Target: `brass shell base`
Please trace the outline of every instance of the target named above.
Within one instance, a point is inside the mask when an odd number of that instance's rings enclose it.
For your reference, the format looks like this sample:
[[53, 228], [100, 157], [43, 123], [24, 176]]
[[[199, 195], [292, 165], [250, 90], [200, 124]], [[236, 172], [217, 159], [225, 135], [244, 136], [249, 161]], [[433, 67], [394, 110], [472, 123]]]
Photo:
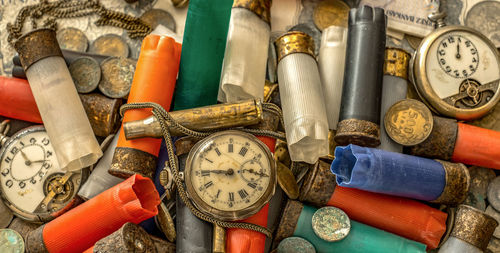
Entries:
[[452, 163], [444, 161], [436, 160], [443, 165], [446, 175], [446, 184], [441, 195], [437, 199], [431, 202], [452, 205], [457, 205], [462, 203], [466, 198], [469, 191], [470, 186], [471, 182], [470, 176], [468, 170], [466, 166], [460, 163]]
[[43, 237], [43, 233], [44, 225], [42, 225], [35, 230], [30, 232], [26, 237], [25, 244], [25, 248], [27, 253], [47, 253], [49, 252], [46, 247], [44, 243]]
[[288, 201], [282, 214], [280, 222], [274, 240], [273, 244], [277, 245], [284, 239], [292, 236], [294, 232], [299, 218], [303, 208], [303, 203], [293, 200], [288, 200]]
[[334, 139], [337, 144], [341, 146], [345, 146], [349, 144], [353, 144], [366, 147], [376, 147], [380, 145], [380, 126], [372, 122], [363, 120], [355, 119], [346, 119], [339, 122], [337, 127], [337, 131]]
[[125, 147], [116, 147], [114, 155], [112, 161], [111, 168], [107, 171], [112, 175], [125, 179], [135, 174], [139, 174], [146, 177], [153, 179], [153, 175], [156, 169], [157, 157], [153, 155], [143, 151], [137, 149]]
[[335, 174], [331, 173], [330, 168], [330, 164], [321, 160], [319, 160], [315, 165], [313, 169], [308, 172], [305, 177], [304, 182], [300, 190], [299, 201], [304, 202], [310, 203], [318, 207], [324, 207], [330, 199], [336, 187], [336, 181]]
[[122, 99], [114, 99], [106, 97], [98, 93], [92, 93], [90, 94], [79, 94], [81, 100], [90, 123], [94, 132], [95, 136], [105, 137], [116, 132], [120, 122], [119, 109], [122, 104]]
[[114, 232], [110, 235], [96, 242], [94, 246], [93, 252], [146, 252], [157, 253], [156, 248], [148, 233], [138, 225], [131, 223], [126, 223], [118, 230]]
[[235, 8], [244, 8], [249, 10], [256, 14], [260, 19], [269, 24], [270, 24], [270, 19], [271, 15], [270, 12], [272, 1], [273, 0], [235, 0], [232, 7]]
[[470, 206], [464, 205], [460, 205], [457, 212], [455, 220], [454, 227], [452, 231], [451, 236], [455, 237], [473, 245], [484, 251], [486, 249], [495, 229], [498, 225], [498, 223], [494, 218], [479, 210]]
[[433, 116], [433, 128], [429, 136], [426, 140], [419, 144], [415, 146], [410, 147], [408, 150], [411, 155], [426, 157], [435, 159], [450, 160], [453, 154], [457, 137], [458, 129], [457, 121], [455, 119], [451, 119]]
[[59, 56], [63, 58], [61, 50], [57, 41], [55, 31], [51, 29], [44, 28], [34, 30], [22, 36], [15, 42], [14, 46], [19, 55], [20, 60], [23, 67], [25, 71], [33, 64], [38, 61], [45, 58], [52, 56]]

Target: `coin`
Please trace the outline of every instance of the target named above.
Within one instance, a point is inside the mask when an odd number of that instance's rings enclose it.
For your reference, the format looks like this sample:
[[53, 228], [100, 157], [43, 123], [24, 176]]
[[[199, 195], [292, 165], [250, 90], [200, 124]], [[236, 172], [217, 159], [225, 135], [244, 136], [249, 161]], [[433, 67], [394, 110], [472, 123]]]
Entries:
[[300, 237], [290, 237], [286, 238], [280, 242], [277, 248], [277, 253], [314, 253], [316, 252], [314, 246], [308, 241]]
[[278, 183], [282, 189], [287, 195], [290, 199], [297, 199], [299, 195], [299, 188], [296, 181], [295, 177], [291, 170], [281, 162], [277, 161], [277, 173]]
[[337, 26], [348, 27], [348, 16], [350, 8], [347, 4], [340, 0], [326, 0], [321, 2], [316, 6], [314, 10], [313, 15], [314, 22], [318, 29], [322, 31], [326, 28], [333, 25]]
[[412, 99], [404, 99], [393, 104], [386, 113], [384, 119], [384, 123], [385, 129], [390, 138], [395, 141], [395, 142], [405, 146], [411, 146], [416, 145], [424, 141], [431, 133], [433, 126], [433, 119], [431, 111], [420, 101]]
[[1, 199], [0, 200], [0, 228], [7, 228], [13, 219], [13, 215], [10, 209], [5, 205]]
[[58, 31], [57, 32], [56, 37], [59, 45], [61, 49], [65, 49], [69, 50], [82, 52], [86, 52], [86, 51], [88, 47], [88, 40], [84, 33], [80, 30], [75, 28], [65, 28]]
[[313, 24], [309, 23], [303, 23], [295, 26], [288, 30], [291, 31], [298, 31], [303, 32], [307, 34], [313, 38], [315, 49], [314, 48], [315, 54], [316, 55], [318, 55], [321, 41], [321, 31], [318, 30]]
[[[489, 215], [495, 219], [496, 221], [500, 223], [500, 213], [496, 210], [491, 205], [486, 208], [485, 213]], [[497, 226], [493, 234], [493, 236], [499, 239], [500, 239], [500, 226]]]
[[494, 43], [496, 47], [500, 47], [500, 35], [496, 32], [500, 31], [500, 16], [497, 14], [500, 13], [500, 2], [494, 1], [481, 1], [474, 5], [467, 13], [465, 19], [465, 25], [475, 29], [479, 31], [487, 37]]
[[174, 32], [176, 31], [176, 24], [174, 19], [171, 14], [163, 10], [159, 9], [151, 9], [142, 14], [143, 15], [139, 18], [147, 24], [153, 29], [155, 29], [157, 25], [161, 24], [162, 25], [168, 28]]
[[101, 69], [98, 62], [94, 59], [90, 57], [81, 57], [72, 62], [69, 67], [70, 72], [76, 88], [79, 93], [87, 93], [91, 92], [96, 89], [98, 85], [101, 78]]
[[172, 218], [167, 207], [166, 207], [164, 203], [161, 203], [159, 210], [159, 212], [155, 219], [159, 225], [162, 231], [170, 242], [174, 242], [176, 239], [176, 232], [174, 223]]
[[0, 252], [19, 253], [24, 253], [25, 249], [24, 241], [21, 235], [17, 232], [11, 229], [0, 229]]
[[488, 191], [487, 196], [488, 201], [492, 207], [496, 209], [498, 211], [500, 211], [500, 176], [498, 177], [497, 177], [492, 181], [490, 183], [488, 187]]
[[345, 212], [338, 208], [329, 206], [318, 209], [313, 215], [312, 218], [312, 227], [315, 234], [322, 239], [326, 241], [331, 242], [338, 241], [343, 239], [349, 234], [351, 226], [349, 218]]
[[480, 167], [478, 166], [470, 166], [468, 169], [471, 180], [470, 192], [476, 192], [482, 196], [482, 197], [486, 198], [487, 194], [488, 186], [493, 179], [495, 179], [496, 175], [495, 173], [492, 169]]
[[101, 65], [102, 75], [101, 80], [98, 86], [100, 91], [105, 95], [112, 98], [125, 98], [130, 91], [134, 74], [136, 62], [130, 59], [121, 57], [120, 58], [114, 57], [110, 57], [102, 62]]
[[420, 43], [422, 40], [422, 38], [419, 38], [411, 35], [405, 34], [405, 37], [408, 42], [409, 45], [415, 50], [419, 47]]
[[89, 52], [91, 53], [109, 56], [122, 57], [128, 57], [129, 53], [129, 47], [125, 40], [119, 36], [114, 34], [108, 34], [101, 36], [94, 40], [90, 47]]

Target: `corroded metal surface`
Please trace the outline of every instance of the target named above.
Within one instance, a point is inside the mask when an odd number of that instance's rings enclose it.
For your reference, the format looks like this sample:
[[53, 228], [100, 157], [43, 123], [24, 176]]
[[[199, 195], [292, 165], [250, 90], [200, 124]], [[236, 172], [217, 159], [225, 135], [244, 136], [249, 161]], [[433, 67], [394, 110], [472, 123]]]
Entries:
[[347, 27], [348, 23], [348, 17], [350, 8], [344, 1], [340, 0], [326, 0], [321, 2], [314, 8], [313, 17], [314, 23], [318, 29], [322, 31], [330, 26], [336, 26]]
[[363, 120], [355, 119], [346, 119], [339, 122], [337, 127], [337, 131], [334, 139], [337, 144], [344, 146], [349, 144], [353, 144], [361, 146], [370, 147], [375, 147], [380, 145], [380, 129], [379, 125], [372, 122]]
[[443, 166], [446, 174], [446, 183], [442, 193], [437, 199], [432, 202], [450, 205], [457, 205], [462, 203], [466, 198], [469, 191], [470, 185], [470, 176], [466, 167], [466, 166], [460, 163], [454, 163], [438, 160]]
[[281, 241], [277, 249], [277, 253], [315, 253], [316, 251], [313, 245], [308, 241], [300, 237], [288, 237]]
[[118, 57], [128, 57], [129, 53], [129, 47], [125, 40], [119, 36], [114, 34], [107, 34], [102, 36], [101, 36], [94, 40], [91, 45], [89, 49], [89, 53]]
[[431, 133], [433, 126], [433, 117], [431, 111], [420, 101], [412, 99], [405, 99], [397, 102], [388, 109], [384, 117], [384, 122], [385, 130], [391, 139], [397, 143], [406, 146], [413, 146], [423, 142], [428, 138]]
[[86, 51], [88, 47], [88, 40], [85, 34], [80, 30], [72, 27], [68, 27], [57, 31], [56, 36], [58, 42], [61, 49], [65, 49], [75, 51], [82, 52], [86, 52]]
[[111, 168], [107, 171], [112, 175], [125, 179], [135, 174], [139, 174], [146, 177], [153, 179], [153, 175], [156, 168], [157, 157], [153, 155], [143, 151], [136, 149], [124, 147], [116, 147], [114, 155], [112, 161]]
[[32, 231], [36, 230], [39, 226], [39, 224], [31, 223], [24, 220], [16, 217], [17, 218], [14, 218], [8, 228], [12, 229], [16, 231], [26, 240], [28, 234]]
[[469, 206], [464, 205], [460, 205], [457, 212], [455, 220], [454, 227], [452, 231], [451, 236], [455, 237], [471, 244], [477, 247], [482, 250], [485, 250], [489, 242], [498, 223], [494, 218], [488, 215], [481, 211]]
[[130, 59], [121, 57], [120, 58], [112, 57], [105, 60], [101, 63], [101, 69], [102, 73], [101, 80], [98, 86], [100, 91], [105, 95], [111, 98], [123, 98], [127, 97], [129, 93], [131, 88], [136, 65], [135, 61]]
[[319, 160], [315, 165], [313, 169], [309, 170], [305, 178], [300, 190], [300, 194], [299, 201], [310, 203], [318, 207], [324, 207], [330, 199], [333, 194], [336, 187], [336, 181], [335, 174], [331, 173], [330, 168], [330, 164], [323, 161]]
[[[197, 131], [211, 131], [234, 127], [245, 126], [257, 124], [263, 120], [262, 105], [259, 100], [248, 100], [243, 102], [228, 104], [222, 104], [169, 112], [171, 117], [180, 124], [187, 128]], [[137, 138], [152, 137], [159, 138], [163, 137], [160, 125], [157, 119], [153, 115], [143, 120], [125, 122], [123, 125], [125, 135], [128, 140]], [[185, 135], [176, 128], [170, 128], [170, 132], [172, 136], [181, 136]]]
[[157, 253], [156, 248], [148, 233], [142, 228], [138, 225], [129, 222], [124, 224], [121, 228], [114, 232], [110, 235], [101, 239], [94, 244], [93, 252], [97, 253], [106, 252], [138, 252]]
[[114, 99], [106, 97], [98, 93], [93, 93], [89, 94], [80, 94], [80, 98], [84, 107], [86, 113], [95, 135], [101, 137], [105, 137], [116, 132], [120, 124], [119, 109], [123, 102], [122, 99]]
[[315, 60], [314, 46], [314, 42], [311, 36], [310, 36], [305, 33], [296, 31], [291, 31], [281, 36], [275, 40], [275, 44], [278, 58], [278, 63], [286, 56], [290, 54], [297, 53], [303, 53], [311, 55]]
[[303, 208], [303, 203], [293, 200], [288, 200], [281, 217], [280, 223], [274, 239], [274, 243], [276, 244], [280, 242], [285, 238], [292, 236], [294, 232], [299, 218]]
[[457, 123], [455, 119], [451, 119], [434, 116], [433, 118], [434, 124], [431, 133], [427, 139], [421, 143], [415, 146], [409, 148], [409, 154], [417, 156], [421, 156], [431, 158], [435, 158], [445, 160], [450, 160], [453, 154], [454, 149], [458, 131], [458, 127]]
[[272, 131], [276, 131], [278, 127], [279, 123], [279, 117], [275, 114], [267, 111], [263, 111], [262, 116], [262, 121], [257, 124], [254, 125], [254, 124], [247, 126], [247, 128], [252, 129], [267, 130]]
[[43, 239], [43, 231], [44, 225], [42, 225], [35, 230], [30, 232], [26, 237], [25, 244], [25, 248], [27, 253], [48, 253], [48, 251], [46, 247], [45, 246]]
[[62, 53], [57, 42], [56, 35], [54, 30], [43, 28], [45, 29], [40, 29], [34, 30], [22, 36], [16, 41], [14, 46], [19, 55], [21, 63], [25, 71], [34, 63], [44, 58], [52, 56], [58, 56], [62, 57]]
[[233, 4], [233, 8], [244, 8], [249, 10], [256, 14], [261, 19], [265, 22], [269, 24], [270, 24], [271, 13], [270, 15], [270, 13], [272, 0], [235, 0]]
[[100, 81], [101, 77], [101, 69], [99, 63], [94, 59], [90, 57], [81, 57], [72, 62], [69, 66], [69, 70], [76, 88], [79, 93], [87, 93], [91, 92], [96, 89]]
[[152, 9], [145, 12], [141, 15], [140, 19], [150, 26], [154, 30], [158, 25], [162, 25], [167, 28], [168, 28], [174, 32], [176, 31], [176, 24], [174, 19], [171, 14], [164, 10], [160, 9]]
[[184, 154], [188, 154], [193, 146], [200, 140], [196, 138], [191, 136], [184, 136], [186, 137], [179, 138], [175, 143], [176, 155], [179, 156], [183, 155]]
[[385, 52], [384, 71], [384, 75], [390, 75], [400, 77], [407, 80], [408, 78], [408, 71], [410, 56], [410, 54], [404, 50], [397, 48], [386, 48]]
[[320, 238], [326, 241], [333, 242], [341, 240], [345, 238], [349, 234], [351, 226], [350, 220], [345, 212], [338, 208], [329, 206], [330, 207], [323, 207], [319, 209], [313, 214], [311, 223], [314, 233]]

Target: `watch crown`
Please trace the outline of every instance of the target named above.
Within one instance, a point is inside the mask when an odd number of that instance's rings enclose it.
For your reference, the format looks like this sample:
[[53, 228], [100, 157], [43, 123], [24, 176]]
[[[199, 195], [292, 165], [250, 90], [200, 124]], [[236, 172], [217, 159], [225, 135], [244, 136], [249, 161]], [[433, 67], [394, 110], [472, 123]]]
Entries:
[[446, 23], [444, 22], [444, 18], [448, 15], [444, 12], [434, 12], [428, 15], [428, 19], [435, 23], [436, 23], [436, 28], [440, 28], [446, 26]]
[[3, 146], [9, 139], [9, 137], [7, 135], [7, 134], [10, 129], [10, 120], [5, 120], [0, 123], [0, 146]]

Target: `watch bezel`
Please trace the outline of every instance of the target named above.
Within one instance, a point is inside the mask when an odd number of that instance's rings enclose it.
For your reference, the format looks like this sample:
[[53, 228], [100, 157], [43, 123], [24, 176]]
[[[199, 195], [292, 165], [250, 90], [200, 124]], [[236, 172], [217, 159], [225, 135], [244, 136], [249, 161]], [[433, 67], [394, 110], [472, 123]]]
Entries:
[[447, 103], [436, 94], [429, 81], [426, 73], [426, 64], [429, 51], [432, 45], [442, 36], [448, 33], [457, 32], [463, 32], [470, 33], [478, 37], [493, 51], [497, 61], [497, 66], [500, 66], [500, 57], [494, 44], [485, 36], [478, 31], [468, 27], [452, 25], [439, 28], [424, 38], [415, 52], [415, 56], [412, 61], [413, 69], [412, 67], [414, 84], [416, 90], [421, 99], [433, 109], [443, 115], [456, 118], [460, 120], [470, 120], [480, 118], [492, 110], [500, 99], [500, 84], [492, 98], [484, 105], [471, 109], [457, 108]]
[[[215, 133], [198, 142], [193, 146], [188, 155], [184, 172], [185, 174], [185, 182], [188, 195], [196, 207], [203, 213], [208, 214], [225, 221], [232, 221], [245, 219], [257, 213], [271, 198], [274, 194], [277, 181], [276, 170], [276, 165], [271, 152], [267, 146], [255, 136], [242, 131], [232, 130], [227, 130]], [[270, 176], [269, 185], [262, 196], [253, 204], [240, 210], [232, 211], [221, 210], [214, 207], [207, 203], [199, 196], [192, 183], [191, 179], [191, 175], [193, 168], [193, 163], [192, 162], [196, 155], [198, 155], [202, 147], [207, 143], [218, 137], [225, 135], [238, 135], [249, 139], [262, 148], [268, 160], [270, 167]]]

